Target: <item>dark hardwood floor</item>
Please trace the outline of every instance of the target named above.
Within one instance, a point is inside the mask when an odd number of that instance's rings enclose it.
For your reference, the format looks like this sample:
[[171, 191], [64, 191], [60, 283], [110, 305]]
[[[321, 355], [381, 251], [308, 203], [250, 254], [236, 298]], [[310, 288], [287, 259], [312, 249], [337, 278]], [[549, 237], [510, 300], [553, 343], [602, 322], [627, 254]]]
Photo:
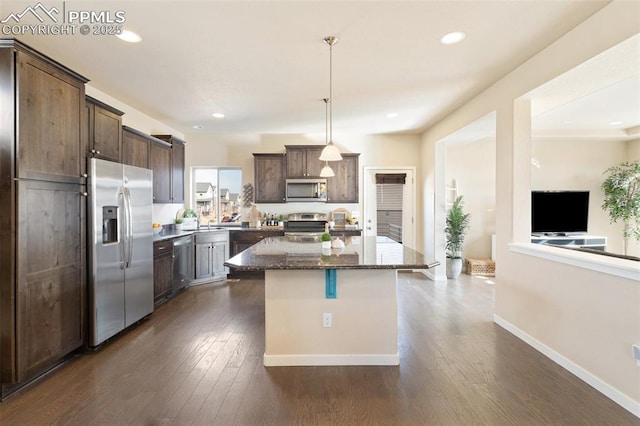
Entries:
[[95, 353], [81, 355], [34, 385], [0, 404], [1, 426], [49, 424], [103, 425], [193, 425], [608, 425], [639, 425], [638, 419], [577, 378], [492, 322], [494, 286], [466, 275], [445, 285], [429, 281], [419, 274], [401, 273], [399, 277], [399, 326], [401, 366], [397, 367], [263, 367], [264, 335], [263, 280], [249, 280], [193, 287], [156, 310], [152, 317]]

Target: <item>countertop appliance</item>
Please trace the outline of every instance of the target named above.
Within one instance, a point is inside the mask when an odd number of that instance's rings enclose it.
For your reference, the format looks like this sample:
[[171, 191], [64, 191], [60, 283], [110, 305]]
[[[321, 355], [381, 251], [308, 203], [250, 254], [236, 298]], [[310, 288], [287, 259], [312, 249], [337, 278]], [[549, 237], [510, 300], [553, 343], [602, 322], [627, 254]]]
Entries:
[[322, 178], [311, 178], [309, 179], [286, 179], [286, 202], [327, 202], [327, 180]]
[[285, 225], [285, 234], [290, 240], [303, 241], [318, 241], [321, 234], [325, 231], [327, 223], [327, 214], [323, 213], [293, 213], [288, 215], [287, 221]]
[[153, 312], [153, 254], [152, 231], [152, 170], [145, 169], [93, 158], [90, 162], [90, 187], [89, 216], [90, 220], [89, 295], [90, 330], [89, 346], [96, 346]]

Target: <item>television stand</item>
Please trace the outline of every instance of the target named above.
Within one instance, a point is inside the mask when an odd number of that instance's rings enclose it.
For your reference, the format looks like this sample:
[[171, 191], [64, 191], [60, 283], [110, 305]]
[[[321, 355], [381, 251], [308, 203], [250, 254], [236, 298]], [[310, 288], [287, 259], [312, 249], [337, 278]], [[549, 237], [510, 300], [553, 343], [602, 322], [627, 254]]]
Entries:
[[602, 251], [606, 250], [607, 241], [607, 237], [584, 234], [578, 234], [564, 233], [564, 236], [558, 235], [558, 233], [554, 233], [553, 235], [539, 234], [532, 234], [531, 239], [531, 243], [536, 244], [556, 245], [573, 247], [588, 248]]

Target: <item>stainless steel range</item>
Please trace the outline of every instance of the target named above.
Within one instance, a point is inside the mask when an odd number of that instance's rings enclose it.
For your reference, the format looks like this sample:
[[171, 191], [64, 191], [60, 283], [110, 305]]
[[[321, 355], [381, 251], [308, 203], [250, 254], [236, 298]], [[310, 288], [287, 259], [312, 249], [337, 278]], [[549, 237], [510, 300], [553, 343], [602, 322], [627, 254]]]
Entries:
[[325, 231], [327, 224], [327, 213], [293, 213], [288, 215], [287, 221], [285, 225], [285, 234], [290, 240], [299, 241], [318, 241], [321, 234]]

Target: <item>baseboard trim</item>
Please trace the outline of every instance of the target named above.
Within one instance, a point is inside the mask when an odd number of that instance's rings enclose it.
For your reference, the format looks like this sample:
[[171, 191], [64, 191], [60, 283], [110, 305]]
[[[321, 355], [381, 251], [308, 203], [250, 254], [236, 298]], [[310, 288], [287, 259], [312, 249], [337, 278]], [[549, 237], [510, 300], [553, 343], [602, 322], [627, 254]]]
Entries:
[[280, 366], [337, 366], [360, 365], [395, 366], [399, 365], [399, 354], [369, 354], [347, 355], [317, 354], [276, 355], [268, 355], [265, 353], [263, 357], [263, 363], [265, 367]]
[[423, 270], [418, 270], [429, 279], [436, 282], [446, 282], [447, 280], [446, 275], [440, 274], [436, 274], [436, 273], [429, 270], [421, 269]]
[[532, 347], [585, 382], [634, 415], [640, 418], [640, 402], [634, 400], [597, 377], [546, 345], [502, 318], [494, 313], [494, 322]]

